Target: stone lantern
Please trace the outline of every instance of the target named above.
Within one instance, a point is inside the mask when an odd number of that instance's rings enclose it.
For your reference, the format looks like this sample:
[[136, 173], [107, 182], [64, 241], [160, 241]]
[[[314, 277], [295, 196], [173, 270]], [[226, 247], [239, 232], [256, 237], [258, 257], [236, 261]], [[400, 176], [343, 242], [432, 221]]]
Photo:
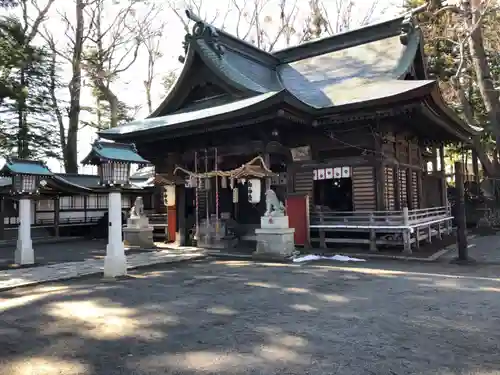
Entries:
[[15, 263], [21, 265], [27, 265], [34, 264], [34, 253], [31, 236], [31, 206], [32, 198], [39, 194], [39, 186], [46, 183], [45, 179], [51, 178], [53, 175], [46, 165], [41, 162], [34, 161], [15, 158], [7, 158], [5, 165], [0, 170], [0, 176], [11, 177], [12, 181], [11, 193], [14, 199], [18, 199], [19, 204], [18, 209], [19, 217], [18, 238], [15, 253]]
[[108, 231], [108, 242], [104, 264], [104, 277], [114, 277], [126, 275], [127, 271], [127, 266], [122, 234], [122, 207], [121, 190], [130, 184], [130, 168], [133, 163], [142, 166], [150, 164], [149, 162], [141, 157], [133, 144], [116, 143], [97, 140], [94, 143], [90, 152], [82, 162], [85, 165], [94, 165], [98, 166], [101, 187], [109, 192], [108, 215], [109, 222]]

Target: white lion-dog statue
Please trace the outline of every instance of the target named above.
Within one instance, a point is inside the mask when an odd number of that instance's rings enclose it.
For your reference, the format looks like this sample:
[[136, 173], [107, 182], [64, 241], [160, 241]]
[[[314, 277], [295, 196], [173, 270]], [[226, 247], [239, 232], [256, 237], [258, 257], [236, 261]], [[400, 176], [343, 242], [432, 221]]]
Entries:
[[266, 200], [266, 211], [264, 215], [264, 216], [269, 217], [269, 216], [276, 217], [281, 217], [285, 216], [285, 208], [282, 202], [279, 201], [276, 194], [272, 189], [268, 189], [265, 194]]
[[130, 218], [140, 218], [144, 217], [144, 209], [143, 198], [140, 196], [135, 199], [134, 204], [130, 211]]

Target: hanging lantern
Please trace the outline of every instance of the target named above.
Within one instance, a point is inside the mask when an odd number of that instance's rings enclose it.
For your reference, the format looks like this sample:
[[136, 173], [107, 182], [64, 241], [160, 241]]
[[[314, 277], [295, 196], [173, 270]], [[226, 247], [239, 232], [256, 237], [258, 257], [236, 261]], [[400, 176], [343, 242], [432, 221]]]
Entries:
[[255, 204], [260, 202], [261, 198], [261, 180], [257, 179], [249, 179], [248, 182], [248, 201], [251, 203]]
[[226, 189], [227, 187], [227, 177], [223, 176], [222, 178], [221, 176], [221, 188]]

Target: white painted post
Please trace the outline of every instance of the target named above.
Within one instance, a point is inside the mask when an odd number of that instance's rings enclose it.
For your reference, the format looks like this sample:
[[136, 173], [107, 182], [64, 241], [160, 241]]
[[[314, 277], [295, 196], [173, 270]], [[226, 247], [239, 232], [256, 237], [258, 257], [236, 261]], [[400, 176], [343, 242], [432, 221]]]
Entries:
[[[403, 243], [404, 247], [403, 249], [403, 253], [410, 254], [412, 253], [410, 240], [411, 240], [410, 230], [406, 227], [403, 231]], [[403, 224], [405, 227], [409, 226], [409, 216], [408, 207], [403, 207]]]
[[19, 217], [18, 238], [15, 253], [15, 263], [21, 265], [29, 265], [34, 264], [34, 252], [32, 244], [31, 233], [31, 199], [23, 197], [19, 201]]
[[127, 273], [127, 265], [124, 246], [122, 238], [122, 215], [121, 208], [122, 204], [121, 199], [121, 193], [118, 191], [112, 191], [109, 193], [108, 216], [109, 214], [108, 241], [104, 263], [104, 277], [112, 277], [125, 276]]

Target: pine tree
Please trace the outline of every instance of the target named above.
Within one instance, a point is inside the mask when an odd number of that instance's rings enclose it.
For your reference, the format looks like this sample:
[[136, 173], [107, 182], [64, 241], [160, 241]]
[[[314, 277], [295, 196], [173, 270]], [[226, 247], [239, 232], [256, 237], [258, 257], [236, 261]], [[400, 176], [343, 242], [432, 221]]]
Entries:
[[[49, 55], [45, 49], [31, 46], [26, 40], [25, 30], [17, 18], [0, 18], [0, 153], [5, 155], [14, 154], [22, 158], [41, 159], [49, 157], [58, 157], [57, 133], [54, 124], [52, 107], [49, 93], [51, 60]], [[0, 0], [0, 7], [11, 6], [15, 5], [13, 1]]]

